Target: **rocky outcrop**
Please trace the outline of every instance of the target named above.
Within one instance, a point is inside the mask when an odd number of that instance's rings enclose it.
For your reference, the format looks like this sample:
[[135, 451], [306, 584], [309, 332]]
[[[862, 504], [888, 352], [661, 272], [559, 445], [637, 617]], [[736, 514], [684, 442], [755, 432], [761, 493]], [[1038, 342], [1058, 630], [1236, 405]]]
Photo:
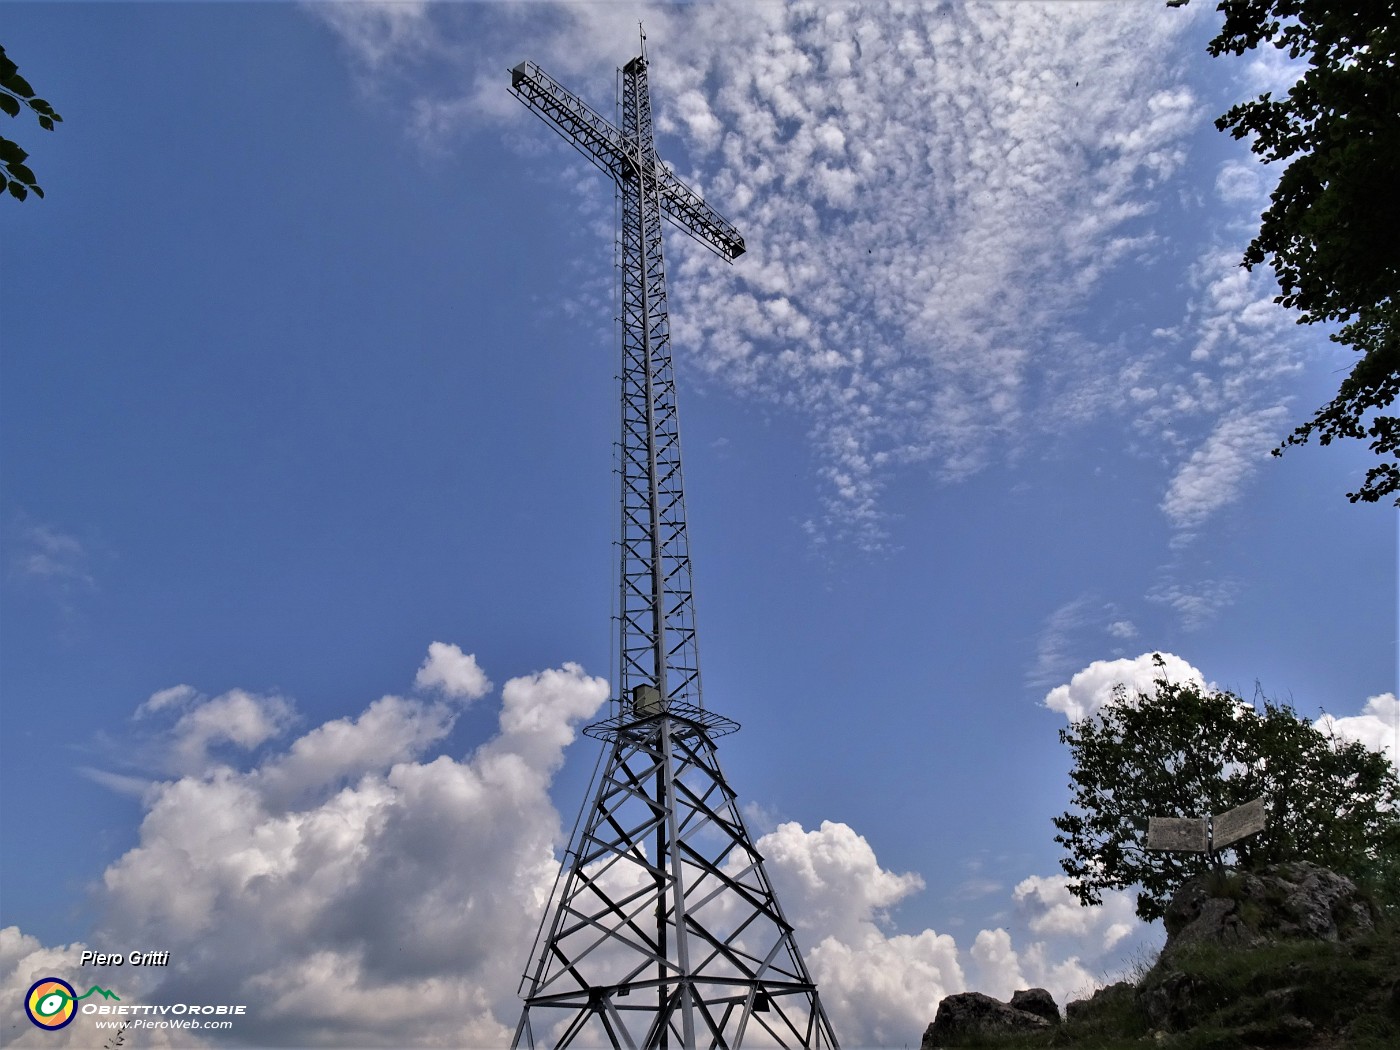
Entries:
[[1127, 981], [1121, 981], [1096, 990], [1089, 999], [1072, 1001], [1067, 1004], [1065, 1012], [1066, 1020], [1073, 1021], [1085, 1020], [1109, 1010], [1115, 1009], [1125, 1002], [1132, 1001], [1136, 987]]
[[1253, 872], [1223, 870], [1185, 883], [1170, 903], [1165, 919], [1169, 941], [1154, 965], [1131, 984], [1125, 981], [1097, 990], [1091, 998], [1069, 1003], [1062, 1025], [1052, 998], [1042, 990], [1018, 991], [1008, 1004], [974, 992], [945, 997], [922, 1039], [922, 1050], [997, 1044], [1004, 1035], [1017, 1045], [1069, 1048], [1188, 1045], [1204, 1048], [1273, 1048], [1400, 1047], [1400, 923], [1381, 907], [1395, 899], [1383, 889], [1372, 899], [1346, 878], [1311, 863], [1295, 862]]
[[[1252, 948], [1279, 940], [1349, 941], [1375, 930], [1376, 909], [1349, 879], [1306, 861], [1275, 866], [1257, 873], [1229, 872], [1202, 876], [1186, 881], [1174, 896], [1163, 916], [1168, 938], [1157, 963], [1135, 991], [1137, 1003], [1155, 1029], [1182, 1031], [1205, 1013], [1222, 1005], [1216, 988], [1181, 965], [1180, 959], [1196, 947]], [[1271, 990], [1272, 999], [1261, 1008], [1258, 1023], [1271, 1030], [1287, 1028], [1292, 1037], [1305, 1030], [1305, 1023], [1290, 1012], [1292, 988]]]
[[1309, 862], [1294, 862], [1255, 873], [1240, 872], [1196, 877], [1183, 884], [1168, 906], [1164, 918], [1167, 935], [1162, 962], [1196, 943], [1248, 948], [1269, 940], [1298, 937], [1335, 942], [1352, 938], [1374, 930], [1376, 916], [1374, 908], [1349, 879]]
[[921, 1043], [921, 1050], [972, 1045], [981, 1041], [991, 1034], [1044, 1031], [1059, 1022], [1059, 1011], [1049, 993], [1042, 988], [1016, 991], [1009, 1005], [977, 991], [946, 996], [940, 1003], [934, 1020], [925, 1031]]
[[1051, 994], [1045, 988], [1032, 988], [1014, 992], [1009, 1004], [1012, 1008], [1037, 1015], [1054, 1024], [1059, 1024], [1061, 1020], [1059, 1008]]

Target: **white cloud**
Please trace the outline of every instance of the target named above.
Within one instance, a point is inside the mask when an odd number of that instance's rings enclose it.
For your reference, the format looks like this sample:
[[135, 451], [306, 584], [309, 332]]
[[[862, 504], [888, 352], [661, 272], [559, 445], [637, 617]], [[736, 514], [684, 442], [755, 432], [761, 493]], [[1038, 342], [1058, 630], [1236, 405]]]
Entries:
[[[1117, 355], [1076, 330], [1089, 297], [1112, 274], [1154, 252], [1165, 236], [1155, 218], [1205, 112], [1171, 56], [1173, 43], [1197, 16], [1125, 5], [989, 4], [752, 4], [735, 1], [704, 5], [493, 5], [472, 10], [469, 28], [449, 11], [415, 7], [392, 21], [376, 6], [355, 15], [317, 13], [380, 81], [404, 76], [415, 135], [445, 141], [458, 128], [509, 122], [513, 143], [538, 144], [547, 133], [506, 92], [498, 68], [454, 71], [463, 95], [435, 93], [439, 78], [411, 73], [449, 50], [443, 42], [470, 33], [483, 54], [520, 46], [522, 19], [530, 18], [530, 54], [594, 104], [606, 108], [615, 63], [629, 56], [638, 16], [645, 16], [658, 132], [684, 138], [691, 166], [680, 173], [743, 229], [750, 252], [730, 271], [684, 238], [671, 238], [675, 344], [714, 382], [785, 407], [809, 420], [824, 497], [808, 531], [878, 545], [883, 531], [882, 495], [892, 469], [925, 463], [944, 479], [962, 478], [1072, 424], [1120, 412]], [[587, 314], [611, 317], [607, 281]], [[591, 173], [584, 191], [590, 201], [607, 195]]]
[[1157, 933], [1136, 917], [1131, 893], [1120, 891], [1105, 892], [1102, 905], [1085, 907], [1069, 892], [1067, 876], [1030, 876], [1017, 885], [1012, 896], [1031, 936], [1028, 943], [1018, 951], [1006, 929], [984, 930], [978, 933], [971, 950], [976, 989], [998, 998], [1008, 999], [1017, 988], [1044, 987], [1062, 1004], [1083, 996], [1103, 982], [1102, 978], [1128, 938], [1143, 944], [1154, 941]]
[[[60, 1031], [45, 1031], [34, 1026], [24, 1017], [22, 1004], [29, 988], [38, 980], [57, 976], [70, 981], [81, 996], [95, 982], [114, 989], [127, 1003], [138, 999], [144, 984], [142, 970], [123, 967], [118, 972], [113, 969], [78, 968], [76, 962], [91, 945], [81, 942], [49, 947], [14, 926], [0, 928], [0, 1000], [6, 1004], [8, 1020], [4, 1040], [6, 1047], [42, 1048], [89, 1048], [104, 1045], [116, 1033], [99, 1031], [92, 1016], [80, 1013]], [[191, 1033], [151, 1030], [143, 1033], [140, 1045], [165, 1049], [177, 1045], [186, 1049], [206, 1045]]]
[[1287, 382], [1300, 372], [1309, 340], [1294, 324], [1297, 315], [1276, 305], [1277, 288], [1269, 271], [1261, 267], [1249, 272], [1240, 266], [1240, 254], [1251, 226], [1257, 226], [1258, 205], [1244, 199], [1257, 184], [1248, 178], [1252, 162], [1231, 161], [1222, 168], [1216, 190], [1232, 204], [1225, 222], [1236, 233], [1229, 242], [1206, 245], [1189, 271], [1191, 294], [1182, 323], [1160, 334], [1167, 345], [1186, 357], [1144, 365], [1143, 387], [1152, 397], [1138, 401], [1133, 427], [1174, 463], [1160, 507], [1178, 533], [1175, 544], [1189, 542], [1193, 530], [1239, 499], [1246, 486], [1287, 430]]
[[184, 707], [197, 698], [197, 690], [186, 684], [182, 684], [160, 690], [153, 694], [137, 708], [134, 717], [139, 719], [172, 707]]
[[151, 781], [143, 777], [117, 773], [89, 766], [78, 766], [76, 772], [114, 793], [140, 798], [151, 785]]
[[1013, 896], [1018, 905], [1027, 912], [1029, 929], [1034, 933], [1046, 936], [1071, 936], [1088, 945], [1096, 938], [1102, 951], [1112, 950], [1136, 925], [1134, 903], [1130, 894], [1120, 893], [1107, 894], [1103, 906], [1085, 907], [1069, 890], [1070, 879], [1062, 874], [1048, 877], [1030, 876], [1016, 886]]
[[1394, 693], [1384, 693], [1369, 698], [1360, 715], [1339, 718], [1324, 714], [1314, 725], [1325, 733], [1333, 734], [1342, 739], [1360, 742], [1371, 749], [1388, 755], [1392, 763], [1400, 767], [1400, 703]]
[[513, 755], [548, 773], [554, 772], [562, 761], [563, 749], [574, 740], [574, 724], [591, 716], [608, 697], [610, 687], [603, 679], [587, 677], [579, 665], [567, 661], [562, 667], [510, 680], [502, 690], [501, 735], [491, 747], [499, 750], [502, 756]]
[[[1192, 528], [1239, 496], [1254, 471], [1250, 453], [1285, 402], [1282, 381], [1300, 368], [1300, 342], [1266, 272], [1243, 272], [1238, 256], [1270, 177], [1243, 149], [1218, 167], [1212, 193], [1187, 165], [1190, 140], [1212, 113], [1190, 82], [1206, 59], [1177, 62], [1177, 42], [1205, 12], [1116, 4], [751, 4], [734, 0], [704, 5], [471, 5], [469, 16], [447, 4], [312, 5], [311, 11], [338, 35], [366, 80], [404, 93], [411, 136], [438, 151], [467, 129], [504, 126], [515, 149], [538, 153], [547, 135], [505, 90], [500, 71], [528, 35], [530, 54], [605, 112], [614, 65], [631, 55], [638, 18], [647, 24], [657, 131], [686, 140], [681, 173], [745, 232], [750, 252], [728, 271], [684, 237], [670, 239], [674, 345], [715, 382], [808, 419], [823, 507], [804, 524], [815, 541], [842, 534], [867, 547], [883, 543], [885, 490], [894, 470], [917, 463], [952, 481], [1036, 447], [1087, 421], [1123, 421], [1174, 460], [1162, 508], [1178, 528]], [[1133, 346], [1129, 320], [1097, 331], [1083, 320], [1092, 296], [1159, 263], [1178, 269], [1173, 253], [1196, 252], [1179, 324], [1146, 326], [1171, 336], [1148, 351]], [[612, 241], [606, 191], [581, 159], [560, 174], [582, 201], [601, 245]], [[1245, 89], [1291, 79], [1289, 63], [1274, 52], [1235, 72]], [[598, 279], [568, 312], [611, 317], [610, 281]], [[467, 54], [509, 55], [500, 64], [462, 67]], [[1183, 216], [1167, 215], [1172, 200], [1185, 203]], [[1113, 286], [1120, 302], [1138, 296]]]
[[1286, 94], [1298, 78], [1302, 63], [1288, 56], [1287, 48], [1268, 46], [1250, 50], [1250, 59], [1242, 79], [1247, 90], [1252, 94], [1271, 93], [1276, 96]]
[[200, 770], [209, 762], [209, 749], [222, 744], [231, 744], [245, 751], [251, 750], [280, 734], [292, 720], [292, 707], [286, 700], [277, 696], [259, 696], [237, 688], [220, 696], [194, 706], [179, 718], [172, 731], [171, 755], [180, 771]]
[[1019, 956], [1012, 946], [1010, 934], [1004, 929], [999, 928], [992, 930], [981, 930], [976, 936], [971, 951], [977, 977], [977, 990], [1003, 1000], [1008, 999], [1017, 989], [1031, 987], [1021, 969]]
[[[561, 825], [547, 790], [580, 721], [594, 715], [609, 693], [607, 684], [571, 664], [506, 682], [497, 733], [463, 759], [428, 754], [450, 728], [457, 707], [391, 696], [375, 701], [357, 716], [319, 725], [246, 769], [209, 759], [204, 768], [147, 789], [137, 844], [108, 867], [102, 881], [102, 920], [89, 941], [96, 945], [158, 945], [171, 952], [172, 966], [121, 989], [133, 1001], [214, 1001], [258, 1004], [239, 1029], [241, 1039], [284, 1045], [505, 1045], [519, 1010], [515, 984], [558, 869]], [[1122, 907], [1068, 911], [1060, 879], [1027, 878], [1013, 896], [1029, 938], [1018, 950], [1006, 930], [982, 932], [966, 956], [952, 937], [931, 930], [894, 930], [889, 911], [924, 885], [918, 874], [884, 870], [868, 841], [847, 825], [826, 821], [815, 831], [782, 823], [757, 843], [839, 1035], [849, 1045], [900, 1045], [918, 1038], [944, 995], [967, 989], [969, 971], [1003, 995], [1010, 971], [1063, 997], [1085, 990], [1081, 960], [1099, 960], [1124, 937]], [[0, 932], [0, 993], [17, 998], [40, 971], [72, 974], [81, 945], [50, 949], [14, 927]]]
[[807, 907], [793, 920], [800, 927], [814, 928], [847, 943], [860, 943], [885, 917], [888, 909], [925, 885], [917, 873], [898, 875], [881, 868], [869, 843], [846, 824], [825, 821], [818, 830], [807, 832], [796, 822], [786, 822], [758, 841], [759, 850], [781, 875], [780, 900], [788, 893], [801, 898]]
[[1035, 663], [1024, 678], [1028, 686], [1044, 686], [1060, 681], [1078, 664], [1079, 656], [1085, 649], [1096, 650], [1101, 648], [1103, 632], [1118, 640], [1127, 640], [1137, 636], [1137, 628], [1122, 616], [1116, 604], [1103, 602], [1092, 595], [1083, 595], [1057, 607], [1046, 619], [1038, 640]]
[[[243, 769], [236, 750], [216, 761], [208, 752], [219, 744], [262, 745], [291, 717], [288, 702], [236, 690], [193, 706], [167, 730], [171, 748], [187, 765], [184, 776], [147, 787], [138, 844], [108, 867], [102, 881], [103, 918], [91, 941], [103, 945], [155, 944], [172, 952], [172, 965], [142, 995], [259, 1004], [240, 1032], [244, 1039], [291, 1045], [505, 1045], [516, 1016], [515, 984], [557, 869], [560, 823], [547, 792], [577, 722], [592, 715], [609, 694], [607, 684], [571, 665], [509, 680], [503, 688], [499, 732], [464, 759], [427, 753], [449, 733], [459, 706], [386, 695], [352, 717], [319, 725]], [[429, 657], [428, 666], [462, 669], [461, 661]], [[51, 964], [71, 972], [76, 959], [66, 952]]]
[[5, 570], [8, 577], [24, 589], [48, 602], [66, 621], [75, 621], [79, 614], [82, 599], [96, 592], [99, 586], [92, 567], [96, 554], [101, 553], [100, 545], [91, 540], [84, 541], [47, 524], [35, 522], [21, 511], [10, 526], [6, 544]]
[[1178, 614], [1183, 629], [1190, 631], [1196, 630], [1206, 625], [1224, 608], [1233, 603], [1238, 589], [1237, 582], [1231, 579], [1219, 580], [1201, 580], [1187, 585], [1168, 579], [1153, 586], [1146, 595], [1148, 601], [1169, 606]]
[[260, 792], [270, 801], [286, 805], [307, 792], [356, 781], [364, 775], [416, 759], [431, 745], [443, 739], [452, 728], [456, 713], [444, 704], [427, 704], [390, 695], [375, 701], [355, 719], [343, 718], [327, 722], [294, 741], [286, 753], [268, 760], [257, 772]]
[[19, 546], [12, 557], [12, 567], [24, 576], [60, 584], [80, 584], [91, 587], [95, 582], [88, 569], [89, 553], [82, 543], [76, 538], [44, 524], [37, 524], [24, 528]]
[[1071, 653], [1076, 637], [1090, 620], [1092, 603], [1088, 597], [1080, 597], [1058, 607], [1047, 618], [1038, 641], [1036, 663], [1026, 677], [1027, 685], [1043, 685], [1055, 680], [1066, 670], [1065, 664], [1072, 658]]
[[429, 5], [423, 0], [357, 0], [351, 3], [305, 5], [305, 10], [326, 23], [333, 29], [355, 62], [369, 75], [381, 74], [394, 64], [412, 60], [436, 46], [436, 36], [429, 17]]
[[[1183, 180], [1190, 139], [1210, 113], [1187, 79], [1197, 67], [1173, 60], [1175, 42], [1202, 13], [1117, 5], [756, 5], [732, 1], [706, 5], [492, 5], [472, 8], [470, 23], [449, 8], [371, 4], [355, 13], [313, 11], [338, 34], [366, 77], [409, 93], [410, 133], [436, 151], [467, 128], [506, 124], [516, 148], [538, 152], [543, 132], [505, 91], [497, 67], [463, 70], [451, 43], [469, 33], [482, 54], [520, 47], [521, 26], [530, 24], [531, 54], [600, 108], [639, 17], [647, 23], [657, 130], [684, 138], [692, 167], [680, 173], [742, 228], [750, 252], [730, 271], [683, 237], [671, 239], [675, 346], [717, 384], [785, 407], [809, 420], [823, 508], [804, 524], [815, 541], [841, 534], [869, 547], [884, 542], [884, 488], [898, 467], [925, 463], [943, 480], [959, 479], [1089, 421], [1123, 417], [1157, 446], [1182, 454], [1162, 507], [1180, 529], [1198, 523], [1235, 498], [1253, 474], [1240, 421], [1271, 425], [1283, 401], [1279, 380], [1297, 371], [1299, 343], [1266, 275], [1239, 269], [1240, 233], [1256, 218], [1266, 176], [1244, 152], [1219, 166], [1214, 193], [1199, 194]], [[1199, 248], [1182, 320], [1163, 353], [1134, 351], [1121, 328], [1104, 338], [1082, 322], [1089, 297], [1205, 231], [1228, 231], [1231, 239]], [[561, 175], [586, 203], [602, 244], [612, 239], [597, 176], [580, 160]], [[584, 316], [611, 317], [609, 281], [592, 282]], [[423, 67], [456, 61], [450, 81], [470, 88], [444, 94]], [[1170, 198], [1196, 198], [1187, 221], [1162, 217]], [[1269, 55], [1263, 67], [1272, 81], [1287, 77], [1286, 64]]]
[[1197, 526], [1208, 517], [1239, 498], [1244, 482], [1269, 456], [1270, 451], [1277, 443], [1287, 413], [1281, 405], [1263, 409], [1234, 411], [1222, 418], [1208, 437], [1179, 468], [1169, 483], [1161, 508], [1175, 525], [1185, 527]]
[[919, 889], [923, 881], [915, 874], [897, 875], [882, 868], [868, 842], [846, 825], [826, 821], [818, 831], [806, 832], [797, 824], [786, 824], [758, 841], [786, 914], [797, 924], [799, 941], [839, 1038], [849, 1046], [896, 1046], [914, 1042], [932, 1020], [941, 997], [972, 988], [1004, 999], [1020, 988], [1045, 987], [1063, 1004], [1102, 983], [1093, 975], [1109, 973], [1125, 945], [1153, 941], [1157, 934], [1135, 917], [1131, 894], [1111, 890], [1101, 906], [1083, 908], [1069, 893], [1065, 876], [1032, 876], [1019, 883], [1012, 897], [1024, 937], [1021, 948], [1008, 929], [981, 930], [967, 949], [960, 949], [954, 937], [929, 929], [908, 933], [893, 929], [884, 912]]
[[[711, 264], [684, 246], [677, 289], [677, 346], [706, 346], [699, 363], [718, 380], [810, 415], [830, 497], [820, 528], [841, 528], [872, 538], [880, 528], [879, 496], [891, 465], [927, 461], [948, 479], [973, 473], [1049, 419], [1030, 388], [1045, 366], [1032, 351], [1055, 339], [1068, 314], [1113, 263], [1114, 245], [1155, 207], [1145, 188], [1175, 171], [1182, 159], [1178, 142], [1195, 120], [1196, 101], [1184, 86], [1156, 87], [1142, 59], [1141, 34], [1171, 36], [1170, 20], [1126, 21], [1127, 11], [1029, 5], [828, 7], [810, 19], [792, 8], [749, 16], [723, 4], [697, 20], [701, 47], [657, 70], [663, 87], [676, 89], [715, 78], [714, 112], [729, 131], [715, 147], [696, 137], [689, 144], [716, 169], [711, 191], [749, 235], [750, 254], [732, 275], [706, 276]], [[1138, 115], [1130, 129], [1117, 120], [1128, 107]], [[1092, 90], [1075, 89], [1093, 68]], [[1056, 402], [1078, 398], [1061, 389]], [[781, 318], [767, 307], [782, 301]]]
[[1265, 170], [1256, 162], [1248, 160], [1231, 160], [1221, 165], [1214, 188], [1221, 199], [1227, 203], [1255, 205], [1267, 197], [1265, 190]]
[[[1115, 689], [1121, 684], [1130, 695], [1142, 692], [1152, 695], [1156, 678], [1165, 676], [1170, 681], [1211, 688], [1198, 669], [1172, 653], [1160, 653], [1164, 666], [1158, 670], [1152, 653], [1129, 659], [1096, 661], [1074, 675], [1068, 683], [1057, 686], [1046, 695], [1045, 706], [1062, 713], [1072, 722], [1095, 714], [1103, 707], [1113, 702]], [[1386, 754], [1400, 766], [1400, 704], [1395, 694], [1387, 692], [1369, 698], [1359, 715], [1339, 717], [1326, 713], [1313, 723], [1323, 733], [1334, 733], [1341, 739], [1358, 741], [1372, 749]]]
[[491, 689], [491, 683], [476, 662], [475, 655], [463, 653], [459, 646], [435, 641], [430, 644], [428, 655], [416, 675], [415, 684], [420, 689], [436, 689], [449, 697], [471, 700], [479, 699]]
[[1162, 667], [1158, 668], [1154, 653], [1145, 653], [1135, 658], [1093, 662], [1086, 668], [1074, 674], [1069, 683], [1057, 686], [1046, 695], [1044, 706], [1063, 713], [1071, 723], [1091, 716], [1113, 701], [1115, 689], [1121, 685], [1131, 695], [1141, 692], [1153, 695], [1155, 679], [1164, 677], [1171, 681], [1205, 686], [1205, 681], [1200, 671], [1181, 658], [1171, 653], [1161, 653]]
[[944, 996], [968, 989], [955, 939], [926, 929], [915, 935], [872, 936], [851, 945], [829, 936], [807, 953], [809, 966], [839, 1041], [850, 1046], [911, 1046], [935, 1016], [938, 1004]]

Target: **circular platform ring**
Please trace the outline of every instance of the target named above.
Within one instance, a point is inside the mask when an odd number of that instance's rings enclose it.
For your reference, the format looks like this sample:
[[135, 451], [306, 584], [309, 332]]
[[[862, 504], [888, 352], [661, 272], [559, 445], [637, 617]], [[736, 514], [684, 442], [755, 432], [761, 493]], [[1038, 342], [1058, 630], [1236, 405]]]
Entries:
[[631, 705], [621, 701], [613, 701], [621, 706], [621, 713], [586, 726], [583, 733], [596, 739], [611, 740], [621, 736], [646, 738], [658, 731], [662, 718], [669, 718], [673, 735], [687, 736], [702, 735], [715, 739], [737, 732], [741, 727], [737, 721], [699, 707], [675, 701], [669, 702], [661, 711], [640, 717], [629, 709]]

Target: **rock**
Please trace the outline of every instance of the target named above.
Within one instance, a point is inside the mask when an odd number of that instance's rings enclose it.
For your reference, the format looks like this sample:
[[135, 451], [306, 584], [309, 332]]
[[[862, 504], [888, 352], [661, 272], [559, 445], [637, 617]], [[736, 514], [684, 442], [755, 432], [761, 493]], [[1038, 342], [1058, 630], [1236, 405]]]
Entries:
[[1049, 992], [1042, 988], [1032, 988], [1014, 992], [1009, 1004], [1013, 1009], [1017, 1009], [1040, 1016], [1053, 1024], [1060, 1024], [1061, 1016], [1057, 1005]]
[[1266, 1021], [1257, 1023], [1241, 1030], [1239, 1034], [1241, 1043], [1265, 1047], [1305, 1047], [1313, 1044], [1316, 1037], [1316, 1030], [1313, 1024], [1305, 1019], [1288, 1014], [1284, 1014]]
[[1170, 1031], [1177, 1031], [1188, 1027], [1202, 1012], [1203, 1005], [1200, 1001], [1201, 983], [1193, 976], [1174, 970], [1157, 970], [1136, 991], [1137, 1002], [1154, 1028]]
[[1299, 937], [1330, 941], [1349, 940], [1375, 929], [1375, 910], [1349, 879], [1307, 861], [1278, 865], [1256, 873], [1236, 872], [1199, 876], [1184, 883], [1170, 901], [1163, 919], [1168, 936], [1161, 956], [1164, 961], [1188, 946], [1204, 943], [1248, 948], [1267, 940]]
[[1352, 939], [1374, 929], [1377, 916], [1370, 902], [1362, 897], [1354, 883], [1342, 876], [1306, 861], [1281, 866], [1266, 874], [1265, 879], [1272, 878], [1284, 897], [1279, 906], [1278, 932], [1286, 936], [1299, 936], [1335, 941]]
[[1268, 989], [1260, 996], [1258, 1009], [1260, 1014], [1266, 1017], [1276, 1017], [1297, 1012], [1300, 1007], [1305, 1006], [1301, 987], [1291, 986]]
[[1241, 901], [1225, 898], [1204, 896], [1204, 888], [1187, 885], [1173, 899], [1167, 911], [1175, 923], [1175, 929], [1168, 923], [1168, 940], [1161, 953], [1164, 959], [1190, 946], [1205, 943], [1245, 948], [1260, 944], [1265, 939], [1246, 923], [1241, 914]]
[[1067, 1020], [1084, 1020], [1097, 1013], [1117, 1005], [1121, 1001], [1132, 998], [1135, 986], [1126, 981], [1120, 981], [1102, 988], [1097, 989], [1089, 999], [1073, 1001], [1067, 1004], [1065, 1014]]
[[947, 996], [940, 1003], [934, 1020], [925, 1031], [921, 1043], [921, 1050], [969, 1045], [984, 1039], [987, 1034], [1042, 1031], [1051, 1027], [1051, 1022], [1043, 1017], [1025, 1010], [1017, 1009], [982, 993], [970, 992]]

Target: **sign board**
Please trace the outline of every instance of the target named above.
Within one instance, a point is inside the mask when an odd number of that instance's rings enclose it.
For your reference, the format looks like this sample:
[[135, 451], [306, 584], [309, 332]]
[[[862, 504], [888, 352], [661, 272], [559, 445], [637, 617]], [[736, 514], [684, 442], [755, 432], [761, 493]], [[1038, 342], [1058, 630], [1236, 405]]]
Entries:
[[1178, 818], [1149, 816], [1146, 849], [1205, 852], [1209, 849], [1206, 818]]
[[1261, 797], [1214, 817], [1212, 843], [1213, 849], [1219, 850], [1239, 840], [1262, 831], [1265, 827], [1264, 799]]

